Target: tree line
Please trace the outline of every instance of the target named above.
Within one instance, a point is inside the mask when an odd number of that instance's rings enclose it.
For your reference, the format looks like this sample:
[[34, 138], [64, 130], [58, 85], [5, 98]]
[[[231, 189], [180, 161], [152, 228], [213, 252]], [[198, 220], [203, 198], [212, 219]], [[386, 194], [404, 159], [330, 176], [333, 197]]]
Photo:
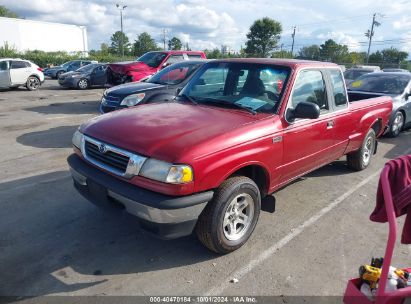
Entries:
[[[247, 40], [244, 47], [238, 53], [223, 52], [217, 48], [211, 50], [205, 49], [207, 58], [249, 57], [295, 58], [333, 62], [350, 66], [353, 65], [360, 65], [366, 63], [366, 52], [361, 52], [349, 51], [347, 46], [330, 39], [319, 45], [315, 44], [302, 47], [296, 54], [292, 54], [290, 51], [279, 49], [279, 42], [281, 38], [282, 26], [280, 22], [267, 17], [257, 20], [252, 24], [246, 36]], [[123, 46], [127, 55], [140, 56], [146, 52], [160, 50], [154, 38], [149, 33], [144, 32], [137, 36], [137, 39], [131, 44], [128, 37], [120, 31], [116, 31], [111, 37], [111, 45], [101, 44], [101, 52], [105, 52], [119, 55]], [[392, 66], [407, 66], [406, 60], [409, 54], [392, 47], [371, 53], [369, 57], [369, 65]], [[181, 40], [176, 37], [172, 37], [168, 42], [168, 50], [174, 50], [189, 49], [188, 45], [184, 46]]]

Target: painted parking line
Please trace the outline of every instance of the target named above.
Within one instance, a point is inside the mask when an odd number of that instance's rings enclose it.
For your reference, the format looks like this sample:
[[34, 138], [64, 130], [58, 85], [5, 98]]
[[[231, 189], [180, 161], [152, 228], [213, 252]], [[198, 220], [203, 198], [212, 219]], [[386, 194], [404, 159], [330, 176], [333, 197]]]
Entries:
[[[239, 279], [245, 276], [258, 266], [271, 257], [279, 250], [319, 220], [325, 215], [335, 208], [354, 193], [375, 178], [379, 176], [381, 171], [379, 170], [369, 176], [361, 182], [340, 196], [332, 202], [296, 228], [292, 229], [291, 233], [290, 233], [274, 244], [262, 252], [255, 258], [250, 260], [247, 265], [235, 271], [221, 283], [215, 285], [205, 293], [206, 296], [219, 295], [223, 293], [231, 284], [230, 279], [234, 278]], [[403, 152], [402, 155], [411, 153], [411, 148]]]

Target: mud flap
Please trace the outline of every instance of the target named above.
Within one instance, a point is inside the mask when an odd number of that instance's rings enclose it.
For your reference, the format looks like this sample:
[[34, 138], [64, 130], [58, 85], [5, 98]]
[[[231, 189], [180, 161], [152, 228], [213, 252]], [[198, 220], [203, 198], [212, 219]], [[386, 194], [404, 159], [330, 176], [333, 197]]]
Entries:
[[262, 199], [261, 206], [261, 210], [266, 212], [273, 213], [275, 212], [275, 208], [276, 202], [275, 197], [272, 195], [267, 195], [263, 198]]
[[375, 146], [373, 154], [374, 156], [377, 152], [378, 142], [379, 141], [375, 140]]

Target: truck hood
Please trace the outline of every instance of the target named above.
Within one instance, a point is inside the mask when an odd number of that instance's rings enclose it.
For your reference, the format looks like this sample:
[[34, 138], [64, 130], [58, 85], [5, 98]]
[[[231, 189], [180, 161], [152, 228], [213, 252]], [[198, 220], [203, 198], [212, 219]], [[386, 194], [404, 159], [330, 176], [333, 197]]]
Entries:
[[[133, 108], [112, 112], [93, 119], [81, 127], [81, 132], [102, 141], [139, 154], [170, 162], [178, 162], [187, 151], [195, 149], [201, 146], [201, 153], [212, 153], [207, 145], [210, 139], [227, 136], [230, 131], [254, 122], [268, 115], [260, 114], [254, 115], [240, 110], [176, 103], [162, 103], [160, 104], [148, 104]], [[195, 157], [202, 157], [197, 152]]]
[[64, 73], [60, 76], [63, 77], [69, 77], [73, 76], [80, 75], [85, 77], [90, 75], [90, 72], [86, 73], [84, 73], [76, 71], [71, 71], [69, 72]]
[[146, 91], [146, 90], [159, 89], [164, 87], [164, 85], [157, 84], [153, 83], [143, 82], [138, 82], [136, 83], [128, 83], [120, 85], [107, 89], [105, 92], [106, 95], [114, 96], [118, 97], [121, 96], [125, 96], [136, 93]]
[[124, 74], [130, 71], [150, 71], [154, 68], [149, 67], [149, 66], [142, 62], [123, 62], [111, 64], [109, 64], [110, 69], [115, 73]]

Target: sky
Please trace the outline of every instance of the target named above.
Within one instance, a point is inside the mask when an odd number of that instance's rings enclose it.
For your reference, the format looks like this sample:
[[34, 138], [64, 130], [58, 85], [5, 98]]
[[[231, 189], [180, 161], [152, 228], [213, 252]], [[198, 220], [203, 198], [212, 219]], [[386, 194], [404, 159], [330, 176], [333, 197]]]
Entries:
[[376, 19], [381, 25], [375, 28], [371, 52], [392, 46], [411, 53], [411, 0], [344, 0], [314, 1], [292, 0], [286, 1], [260, 0], [124, 0], [120, 2], [105, 0], [35, 0], [20, 0], [8, 1], [0, 0], [0, 4], [28, 19], [82, 25], [87, 26], [89, 49], [99, 49], [102, 43], [110, 43], [110, 37], [115, 31], [120, 30], [120, 12], [116, 7], [116, 3], [127, 6], [123, 12], [124, 31], [132, 43], [141, 32], [148, 32], [161, 47], [164, 28], [166, 32], [166, 40], [176, 36], [195, 50], [219, 48], [225, 44], [231, 51], [238, 51], [245, 45], [247, 32], [254, 21], [267, 16], [280, 22], [283, 29], [280, 42], [284, 50], [291, 50], [293, 28], [296, 27], [294, 52], [305, 46], [322, 43], [330, 38], [349, 47], [350, 51], [366, 51], [368, 46], [367, 39], [364, 34], [371, 26], [373, 13], [376, 13]]

